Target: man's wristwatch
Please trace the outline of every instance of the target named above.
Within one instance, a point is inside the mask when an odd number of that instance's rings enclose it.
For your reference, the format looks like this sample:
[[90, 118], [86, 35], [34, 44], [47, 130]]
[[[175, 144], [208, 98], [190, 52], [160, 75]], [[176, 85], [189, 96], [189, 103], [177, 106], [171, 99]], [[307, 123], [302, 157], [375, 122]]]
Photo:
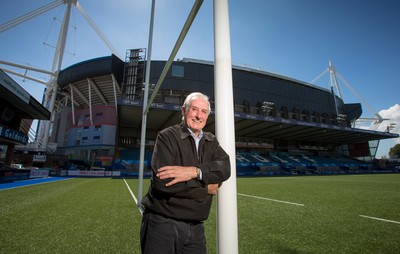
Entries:
[[197, 179], [200, 179], [201, 174], [201, 170], [197, 167], [195, 167], [197, 176]]

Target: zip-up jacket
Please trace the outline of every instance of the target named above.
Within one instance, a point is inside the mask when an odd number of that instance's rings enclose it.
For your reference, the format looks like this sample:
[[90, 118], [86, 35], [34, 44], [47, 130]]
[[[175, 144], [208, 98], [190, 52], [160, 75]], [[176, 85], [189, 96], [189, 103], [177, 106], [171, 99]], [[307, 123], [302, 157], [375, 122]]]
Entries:
[[[143, 198], [142, 203], [147, 211], [153, 212], [177, 220], [202, 222], [208, 218], [212, 202], [213, 195], [207, 194], [207, 184], [221, 184], [230, 177], [230, 166], [229, 155], [223, 150], [215, 136], [211, 133], [205, 132], [199, 144], [197, 153], [195, 142], [186, 126], [182, 123], [167, 128], [159, 132], [156, 141], [153, 153], [151, 166], [152, 172], [151, 183], [147, 195]], [[177, 183], [171, 186], [164, 186], [173, 179], [160, 179], [156, 176], [157, 170], [164, 166], [194, 166], [200, 168], [202, 172], [202, 180], [192, 179], [186, 182]]]

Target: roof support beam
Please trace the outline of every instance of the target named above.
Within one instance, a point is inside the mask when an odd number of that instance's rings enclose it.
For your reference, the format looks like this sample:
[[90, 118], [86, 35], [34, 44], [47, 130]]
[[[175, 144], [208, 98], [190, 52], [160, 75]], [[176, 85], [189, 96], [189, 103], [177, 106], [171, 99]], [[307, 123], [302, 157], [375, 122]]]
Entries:
[[[75, 119], [75, 110], [74, 103], [71, 103], [72, 109], [72, 120], [74, 126], [76, 122]], [[70, 88], [71, 97], [71, 101], [74, 102], [74, 94], [73, 92], [74, 90], [71, 84], [69, 84]]]
[[117, 95], [117, 91], [118, 89], [118, 94], [121, 95], [121, 90], [115, 77], [114, 74], [111, 74], [113, 84], [114, 100], [116, 115], [117, 117], [118, 115], [118, 108]]
[[93, 125], [92, 110], [92, 102], [91, 87], [91, 83], [89, 78], [87, 78], [88, 84], [88, 89], [89, 105], [89, 111], [90, 121], [91, 125]]
[[64, 3], [64, 1], [62, 0], [57, 0], [28, 13], [24, 15], [0, 25], [0, 32], [3, 32], [11, 28], [39, 15], [60, 5]]
[[111, 74], [112, 79], [113, 83], [114, 93], [116, 96], [118, 92], [118, 95], [121, 95], [121, 90], [120, 86], [119, 86], [117, 81], [114, 75], [115, 74]]
[[87, 104], [88, 107], [89, 105], [89, 101], [85, 97], [74, 85], [70, 84], [71, 90], [72, 93], [72, 90], [76, 92], [75, 93]]
[[98, 87], [94, 82], [92, 79], [87, 78], [87, 80], [90, 85], [95, 91], [96, 93], [99, 97], [103, 103], [103, 104], [107, 106], [108, 105], [108, 101], [107, 100], [104, 96], [103, 94]]
[[18, 64], [2, 60], [0, 60], [0, 64], [2, 64], [10, 66], [33, 71], [46, 74], [53, 76], [55, 76], [55, 73], [41, 69], [29, 66]]
[[47, 85], [47, 82], [31, 77], [26, 75], [26, 73], [24, 74], [19, 73], [8, 69], [2, 68], [1, 68], [3, 71], [17, 76], [22, 77], [22, 78], [31, 80], [42, 84]]
[[64, 97], [65, 96], [67, 98], [65, 101], [65, 106], [67, 106], [68, 102], [67, 100], [68, 98], [71, 102], [71, 107], [73, 103], [74, 105], [80, 107], [80, 104], [75, 100], [73, 100], [71, 95], [67, 93], [62, 93]]

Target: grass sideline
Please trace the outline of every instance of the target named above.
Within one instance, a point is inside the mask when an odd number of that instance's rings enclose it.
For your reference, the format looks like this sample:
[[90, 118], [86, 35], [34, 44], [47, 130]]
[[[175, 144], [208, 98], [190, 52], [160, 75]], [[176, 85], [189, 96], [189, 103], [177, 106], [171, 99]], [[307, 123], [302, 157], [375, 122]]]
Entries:
[[[400, 253], [400, 174], [374, 175], [303, 176], [287, 177], [237, 178], [237, 191], [239, 242], [239, 253]], [[123, 179], [100, 178], [77, 178], [68, 180], [0, 191], [0, 253], [139, 253], [139, 232], [141, 216]], [[216, 203], [214, 202], [209, 220], [205, 223], [209, 254], [216, 253]], [[125, 179], [136, 196], [138, 183], [137, 179]], [[143, 193], [147, 190], [148, 180], [144, 181]]]

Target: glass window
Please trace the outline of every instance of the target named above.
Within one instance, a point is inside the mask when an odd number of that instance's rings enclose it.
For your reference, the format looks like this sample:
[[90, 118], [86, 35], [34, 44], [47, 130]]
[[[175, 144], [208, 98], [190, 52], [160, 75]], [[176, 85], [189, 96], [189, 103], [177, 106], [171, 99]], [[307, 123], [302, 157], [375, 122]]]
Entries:
[[172, 65], [172, 76], [175, 77], [184, 77], [184, 66], [176, 65]]
[[165, 103], [172, 104], [179, 104], [177, 105], [181, 104], [181, 100], [180, 97], [174, 96], [165, 96], [165, 100], [164, 98]]
[[82, 133], [82, 129], [79, 128], [78, 130], [77, 128], [76, 139], [80, 139]]
[[80, 115], [78, 121], [78, 126], [81, 126], [83, 124], [84, 116], [82, 115]]

